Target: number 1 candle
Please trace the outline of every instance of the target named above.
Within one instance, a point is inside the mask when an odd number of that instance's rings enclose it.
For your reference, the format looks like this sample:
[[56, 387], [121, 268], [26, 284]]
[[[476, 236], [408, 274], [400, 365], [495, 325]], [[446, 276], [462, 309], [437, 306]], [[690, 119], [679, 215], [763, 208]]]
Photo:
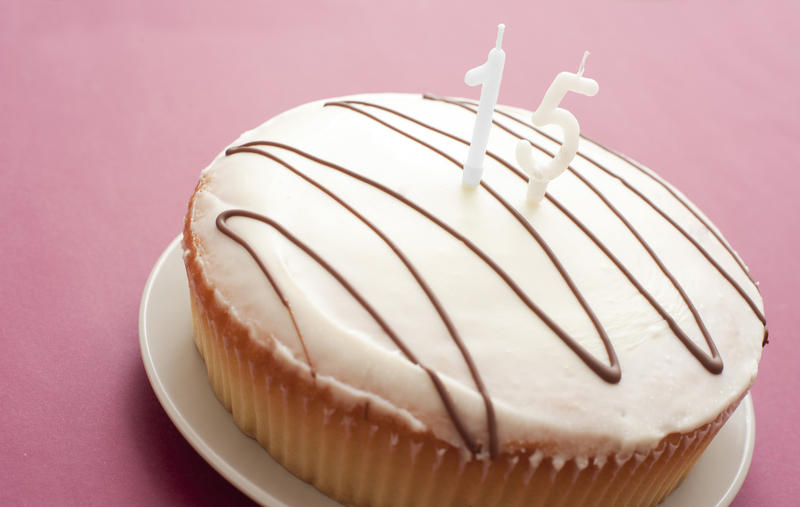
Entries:
[[527, 200], [532, 203], [538, 203], [544, 196], [549, 181], [562, 174], [577, 153], [580, 129], [578, 122], [572, 113], [562, 108], [557, 107], [568, 91], [570, 91], [593, 97], [598, 92], [599, 86], [595, 80], [583, 76], [585, 61], [589, 54], [588, 50], [584, 55], [577, 73], [562, 72], [558, 74], [546, 92], [540, 104], [532, 116], [532, 123], [538, 127], [553, 124], [560, 126], [563, 133], [563, 142], [556, 156], [545, 165], [540, 166], [533, 160], [531, 144], [526, 140], [520, 140], [516, 149], [516, 157], [519, 164], [530, 176], [527, 193]]
[[476, 187], [480, 182], [483, 170], [483, 161], [486, 151], [493, 113], [498, 97], [505, 59], [505, 53], [501, 48], [505, 24], [499, 24], [497, 33], [496, 46], [490, 50], [487, 60], [484, 64], [468, 71], [465, 76], [465, 83], [469, 86], [481, 85], [480, 99], [467, 158], [463, 171], [462, 184], [468, 187]]

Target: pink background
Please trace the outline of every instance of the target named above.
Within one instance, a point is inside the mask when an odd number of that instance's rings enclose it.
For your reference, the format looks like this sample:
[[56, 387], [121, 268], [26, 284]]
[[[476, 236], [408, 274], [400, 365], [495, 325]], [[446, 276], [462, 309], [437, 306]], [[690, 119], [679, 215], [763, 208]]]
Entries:
[[250, 502], [205, 463], [181, 437], [159, 405], [147, 381], [139, 353], [137, 315], [143, 284], [158, 255], [179, 232], [186, 203], [201, 168], [240, 132], [289, 107], [318, 98], [368, 91], [408, 91], [477, 97], [478, 91], [462, 84], [465, 70], [484, 61], [499, 22], [505, 22], [507, 60], [500, 101], [534, 109], [556, 71], [575, 70], [584, 49], [592, 50], [586, 73], [601, 84], [597, 97], [568, 96], [564, 103], [579, 117], [584, 133], [657, 169], [702, 207], [745, 259], [762, 288], [771, 335], [753, 395], [757, 417], [757, 440], [751, 469], [735, 506], [794, 506], [800, 496], [800, 410], [798, 403], [797, 295], [800, 290], [798, 204], [800, 156], [796, 146], [800, 132], [800, 10], [796, 1], [710, 1], [520, 2], [521, 6], [489, 6], [492, 2], [397, 1], [379, 6], [369, 0], [318, 2], [304, 6], [265, 2], [220, 2], [216, 7], [195, 2], [42, 2], [5, 0], [0, 7], [0, 412], [0, 504], [245, 504]]

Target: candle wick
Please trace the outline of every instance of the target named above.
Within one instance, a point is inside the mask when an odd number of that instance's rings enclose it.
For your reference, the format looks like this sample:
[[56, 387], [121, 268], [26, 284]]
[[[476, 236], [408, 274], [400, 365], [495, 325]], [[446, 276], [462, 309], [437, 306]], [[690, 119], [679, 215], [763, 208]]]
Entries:
[[501, 23], [501, 24], [498, 25], [498, 29], [496, 43], [496, 49], [501, 49], [502, 41], [505, 28], [505, 25]]
[[580, 78], [583, 75], [585, 66], [585, 63], [590, 53], [589, 51], [585, 51], [580, 64], [577, 74]]

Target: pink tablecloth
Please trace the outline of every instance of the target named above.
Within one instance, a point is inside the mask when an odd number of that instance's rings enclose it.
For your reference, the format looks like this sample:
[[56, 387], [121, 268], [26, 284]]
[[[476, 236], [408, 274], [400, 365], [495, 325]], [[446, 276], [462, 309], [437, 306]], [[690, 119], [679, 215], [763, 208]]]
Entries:
[[196, 2], [77, 2], [5, 0], [0, 7], [0, 218], [0, 504], [212, 504], [249, 502], [194, 453], [164, 414], [146, 379], [138, 349], [137, 312], [144, 281], [158, 255], [179, 232], [186, 203], [200, 169], [238, 133], [291, 106], [318, 98], [367, 91], [412, 91], [477, 97], [477, 91], [462, 84], [465, 70], [483, 62], [493, 42], [496, 22], [505, 22], [507, 56], [500, 102], [534, 108], [557, 70], [575, 70], [584, 49], [592, 50], [586, 73], [600, 81], [597, 97], [568, 96], [564, 103], [579, 117], [584, 133], [657, 169], [701, 206], [727, 236], [761, 282], [771, 334], [754, 392], [758, 434], [752, 466], [735, 506], [795, 506], [800, 496], [800, 460], [797, 319], [799, 225], [800, 39], [796, 33], [800, 10], [796, 1], [650, 1], [521, 3], [516, 7], [490, 7], [495, 3], [408, 1], [379, 6], [367, 0], [317, 2], [314, 6], [237, 1], [203, 5]]

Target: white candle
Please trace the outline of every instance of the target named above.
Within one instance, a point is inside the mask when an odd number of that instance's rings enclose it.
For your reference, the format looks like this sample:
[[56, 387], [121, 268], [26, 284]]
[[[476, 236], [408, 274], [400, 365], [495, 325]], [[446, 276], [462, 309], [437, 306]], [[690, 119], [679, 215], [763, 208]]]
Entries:
[[556, 156], [543, 166], [539, 166], [532, 157], [532, 148], [528, 140], [519, 140], [516, 151], [516, 157], [519, 164], [530, 176], [527, 193], [527, 200], [532, 203], [538, 203], [544, 196], [549, 181], [562, 174], [577, 153], [580, 129], [578, 122], [572, 113], [558, 106], [568, 91], [574, 92], [593, 97], [599, 90], [598, 83], [594, 80], [583, 76], [585, 62], [590, 52], [586, 50], [577, 73], [562, 72], [557, 75], [546, 92], [540, 104], [532, 116], [532, 123], [538, 127], [553, 124], [560, 126], [563, 133], [563, 142]]
[[493, 112], [498, 98], [505, 59], [505, 53], [501, 48], [505, 24], [499, 24], [497, 33], [496, 46], [491, 49], [485, 63], [468, 71], [465, 76], [465, 83], [469, 86], [482, 85], [478, 110], [475, 120], [472, 137], [466, 162], [463, 169], [462, 184], [468, 187], [476, 187], [480, 182], [483, 170], [483, 161], [487, 147]]

